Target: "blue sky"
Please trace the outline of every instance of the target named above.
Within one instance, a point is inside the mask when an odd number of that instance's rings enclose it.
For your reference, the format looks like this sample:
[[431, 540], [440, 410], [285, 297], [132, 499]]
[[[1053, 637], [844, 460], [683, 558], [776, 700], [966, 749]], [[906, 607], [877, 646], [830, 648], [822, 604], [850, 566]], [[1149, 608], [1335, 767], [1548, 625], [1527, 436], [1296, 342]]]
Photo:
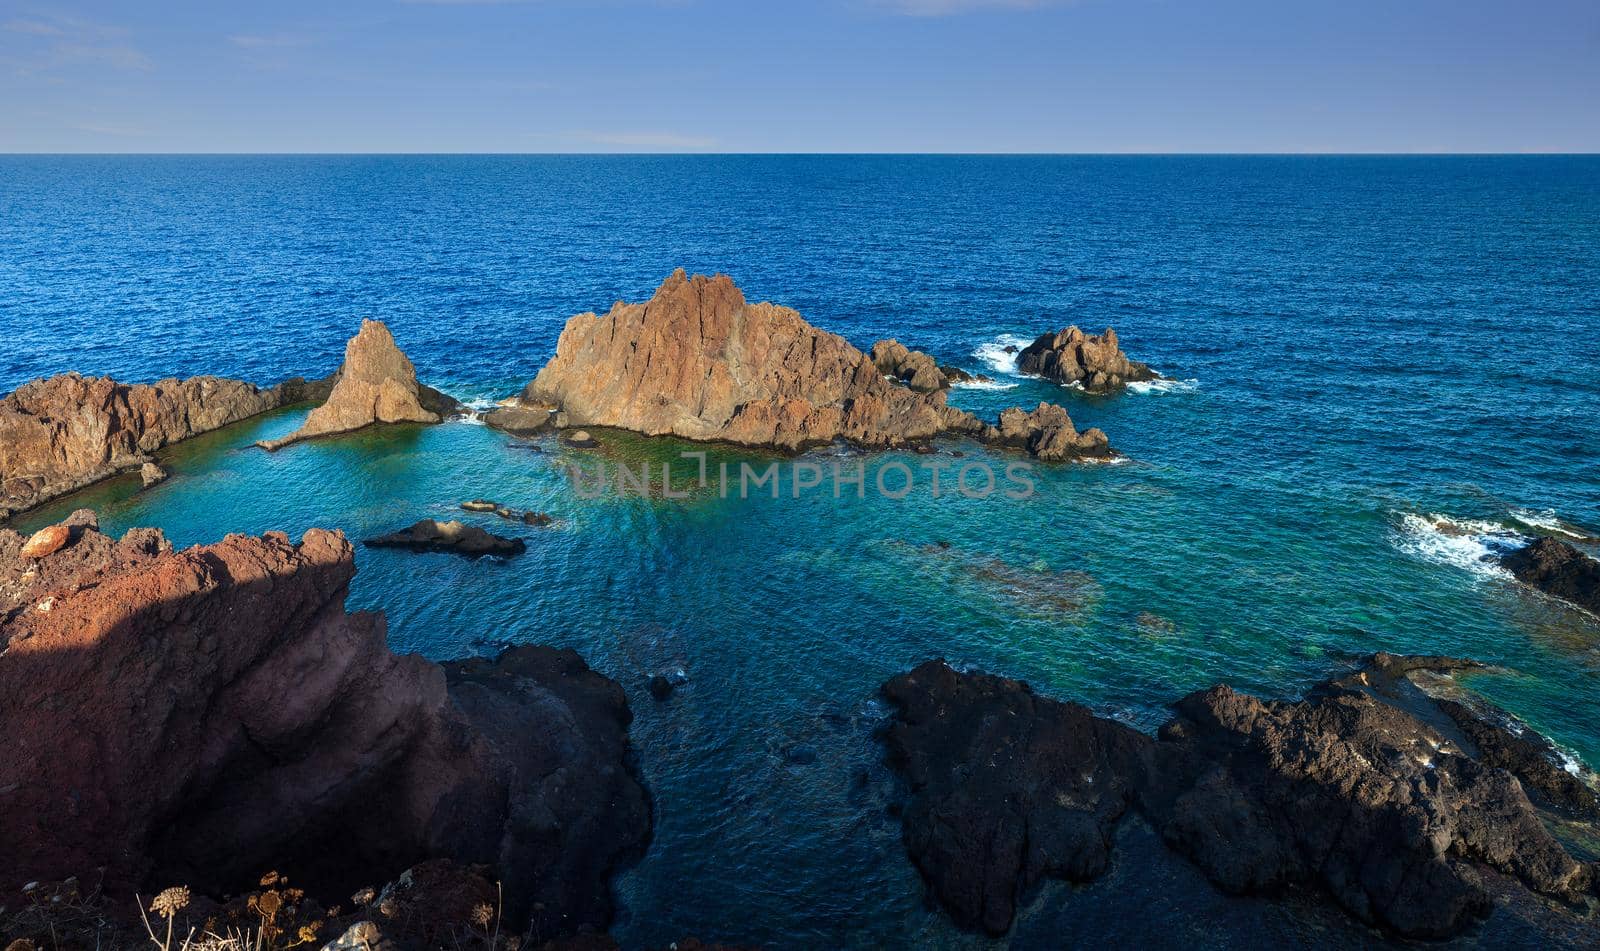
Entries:
[[0, 151], [478, 151], [1267, 152], [1376, 151], [1600, 151], [1600, 2], [1145, 0], [827, 0], [785, 3], [696, 0], [390, 0], [260, 2], [31, 3], [0, 0]]

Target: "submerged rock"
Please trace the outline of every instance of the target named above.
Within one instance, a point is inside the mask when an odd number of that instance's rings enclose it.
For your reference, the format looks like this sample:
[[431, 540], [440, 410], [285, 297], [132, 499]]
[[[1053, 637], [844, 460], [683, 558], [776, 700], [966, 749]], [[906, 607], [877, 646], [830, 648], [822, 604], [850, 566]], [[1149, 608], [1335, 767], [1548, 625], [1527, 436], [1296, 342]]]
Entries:
[[1221, 685], [1179, 701], [1176, 716], [1153, 738], [1097, 716], [1080, 706], [1037, 697], [1025, 684], [981, 673], [960, 673], [936, 660], [889, 681], [883, 689], [897, 713], [884, 734], [890, 762], [906, 778], [910, 799], [903, 812], [907, 850], [940, 901], [961, 924], [1002, 935], [1026, 892], [1045, 875], [1081, 881], [1100, 875], [1110, 859], [1111, 827], [1128, 807], [1143, 812], [1171, 847], [1190, 858], [1216, 885], [1230, 892], [1271, 894], [1289, 885], [1318, 887], [1359, 920], [1407, 937], [1438, 938], [1459, 934], [1492, 908], [1484, 874], [1497, 874], [1535, 893], [1575, 903], [1594, 892], [1597, 870], [1568, 854], [1541, 821], [1540, 813], [1490, 744], [1454, 734], [1440, 708], [1405, 679], [1414, 664], [1381, 655], [1358, 675], [1326, 681], [1299, 701], [1264, 702]]
[[1500, 561], [1518, 580], [1545, 593], [1569, 602], [1600, 616], [1600, 562], [1567, 543], [1546, 536], [1525, 547], [1501, 556]]
[[0, 889], [97, 870], [97, 884], [118, 893], [181, 882], [210, 895], [249, 888], [267, 867], [283, 869], [309, 890], [343, 896], [432, 856], [492, 865], [504, 883], [508, 930], [549, 935], [604, 928], [610, 917], [609, 876], [649, 840], [649, 804], [628, 756], [629, 709], [621, 689], [567, 650], [516, 648], [496, 659], [440, 665], [389, 652], [382, 613], [345, 613], [344, 600], [356, 570], [352, 548], [341, 534], [313, 529], [297, 544], [277, 532], [174, 552], [158, 531], [137, 528], [116, 541], [77, 518], [75, 541], [38, 562], [21, 559], [22, 536], [0, 528], [0, 723], [8, 748], [1, 758]]
[[664, 675], [657, 674], [650, 677], [648, 683], [648, 689], [654, 699], [661, 701], [668, 699], [675, 689], [673, 681]]
[[0, 520], [150, 461], [147, 455], [170, 444], [226, 426], [278, 407], [283, 400], [283, 388], [261, 389], [249, 383], [209, 376], [163, 380], [153, 384], [123, 384], [109, 377], [89, 378], [70, 373], [28, 383], [0, 401]]
[[486, 555], [507, 557], [523, 553], [526, 549], [525, 543], [519, 539], [502, 537], [458, 521], [441, 522], [431, 519], [422, 519], [406, 529], [364, 540], [363, 544], [370, 547], [387, 548], [402, 548], [416, 551], [453, 553], [475, 558]]
[[1019, 353], [1017, 364], [1019, 372], [1039, 375], [1059, 383], [1080, 385], [1086, 392], [1103, 393], [1120, 389], [1128, 383], [1154, 380], [1162, 378], [1145, 364], [1130, 360], [1121, 350], [1115, 330], [1109, 328], [1101, 335], [1088, 335], [1074, 325], [1059, 332], [1043, 334]]
[[490, 427], [517, 436], [529, 436], [538, 434], [552, 429], [554, 424], [552, 408], [543, 406], [526, 406], [513, 404], [498, 406], [482, 415], [483, 422]]
[[436, 423], [459, 407], [452, 398], [419, 384], [412, 363], [398, 347], [384, 323], [370, 319], [363, 321], [360, 331], [347, 344], [344, 361], [326, 401], [310, 413], [300, 428], [283, 438], [258, 442], [263, 449], [274, 450], [301, 440], [353, 431], [377, 423]]

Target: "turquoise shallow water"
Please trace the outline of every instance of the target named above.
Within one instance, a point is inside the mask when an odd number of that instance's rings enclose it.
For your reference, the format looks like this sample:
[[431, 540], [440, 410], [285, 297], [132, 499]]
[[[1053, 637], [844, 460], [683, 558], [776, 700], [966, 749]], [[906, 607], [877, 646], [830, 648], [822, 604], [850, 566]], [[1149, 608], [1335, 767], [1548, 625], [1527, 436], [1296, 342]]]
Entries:
[[[0, 159], [0, 319], [12, 342], [0, 355], [0, 388], [69, 368], [135, 380], [210, 371], [266, 381], [329, 370], [363, 314], [385, 318], [428, 382], [470, 399], [506, 396], [538, 370], [569, 313], [642, 297], [675, 266], [732, 273], [751, 297], [780, 300], [863, 347], [886, 335], [998, 378], [1007, 390], [956, 390], [953, 401], [982, 414], [1050, 398], [1108, 433], [1130, 463], [1039, 469], [1032, 499], [856, 498], [579, 498], [565, 481], [563, 463], [668, 461], [687, 445], [606, 433], [598, 454], [525, 444], [471, 423], [382, 429], [264, 454], [248, 444], [294, 427], [303, 409], [250, 422], [164, 453], [175, 478], [146, 493], [114, 481], [21, 520], [23, 528], [89, 503], [113, 529], [156, 524], [182, 545], [234, 532], [335, 527], [361, 538], [484, 496], [557, 515], [552, 529], [511, 528], [531, 549], [510, 563], [361, 549], [352, 604], [387, 612], [393, 646], [443, 659], [523, 640], [571, 645], [630, 690], [640, 762], [659, 803], [652, 851], [619, 881], [625, 939], [663, 942], [687, 933], [785, 946], [975, 943], [926, 906], [886, 806], [893, 792], [870, 732], [881, 720], [876, 685], [929, 655], [1003, 672], [1152, 729], [1172, 699], [1220, 680], [1267, 694], [1296, 693], [1354, 654], [1376, 650], [1463, 654], [1506, 665], [1467, 682], [1594, 765], [1600, 758], [1600, 622], [1514, 586], [1478, 560], [1492, 545], [1549, 524], [1587, 535], [1600, 521], [1600, 159], [417, 158]], [[1099, 399], [1005, 373], [995, 344], [1069, 323], [1117, 327], [1130, 354], [1189, 384]], [[1105, 890], [1050, 889], [1016, 934], [1029, 947], [1091, 922], [1107, 935], [1138, 938], [1140, 924], [1093, 909], [1165, 907], [1133, 882]], [[1188, 943], [1218, 947], [1242, 929], [1291, 927], [1257, 904], [1194, 899], [1207, 915]], [[664, 705], [643, 690], [649, 674], [682, 667], [689, 681]], [[712, 460], [769, 460], [721, 448]]]

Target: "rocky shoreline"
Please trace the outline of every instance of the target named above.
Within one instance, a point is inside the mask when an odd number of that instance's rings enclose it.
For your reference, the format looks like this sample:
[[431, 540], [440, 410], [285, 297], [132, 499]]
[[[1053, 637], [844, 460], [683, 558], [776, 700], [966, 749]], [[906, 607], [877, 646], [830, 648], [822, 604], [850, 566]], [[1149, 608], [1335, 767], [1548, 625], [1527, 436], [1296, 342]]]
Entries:
[[1008, 932], [1020, 901], [1045, 877], [1088, 882], [1109, 868], [1114, 828], [1127, 812], [1138, 812], [1219, 888], [1231, 894], [1277, 894], [1290, 887], [1318, 889], [1358, 920], [1400, 937], [1438, 939], [1461, 934], [1493, 909], [1486, 876], [1510, 883], [1562, 920], [1591, 920], [1600, 901], [1600, 867], [1591, 856], [1575, 856], [1545, 827], [1547, 818], [1600, 829], [1592, 791], [1557, 764], [1547, 740], [1456, 701], [1432, 699], [1409, 679], [1417, 672], [1462, 669], [1472, 661], [1375, 655], [1356, 673], [1330, 678], [1296, 701], [1264, 702], [1221, 685], [1183, 698], [1155, 738], [1094, 714], [1085, 707], [1038, 696], [1024, 683], [931, 661], [886, 683], [882, 691], [896, 711], [883, 736], [890, 764], [906, 782], [903, 841], [933, 894], [959, 924], [997, 936]]
[[506, 911], [548, 936], [604, 929], [611, 916], [610, 876], [642, 851], [651, 834], [651, 804], [634, 766], [626, 732], [632, 715], [621, 687], [590, 669], [571, 651], [531, 646], [442, 665], [389, 652], [382, 613], [345, 613], [344, 602], [355, 568], [353, 547], [338, 533], [312, 529], [297, 544], [281, 533], [228, 537], [218, 543], [175, 552], [157, 529], [134, 529], [113, 540], [85, 510], [57, 528], [44, 547], [0, 528], [0, 724], [9, 746], [0, 764], [0, 892], [32, 880], [96, 876], [110, 894], [178, 881], [207, 894], [236, 893], [268, 868], [283, 871], [307, 888], [338, 895], [393, 876], [427, 858], [499, 868]]

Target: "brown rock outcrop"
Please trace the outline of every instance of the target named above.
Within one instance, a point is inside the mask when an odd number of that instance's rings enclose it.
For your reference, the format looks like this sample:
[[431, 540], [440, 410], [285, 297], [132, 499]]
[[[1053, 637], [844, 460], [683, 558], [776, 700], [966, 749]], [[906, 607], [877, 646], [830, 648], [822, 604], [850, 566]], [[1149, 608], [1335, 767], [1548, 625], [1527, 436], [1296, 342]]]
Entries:
[[931, 355], [918, 351], [912, 351], [895, 340], [891, 339], [877, 342], [873, 347], [870, 356], [875, 366], [884, 374], [902, 381], [912, 389], [921, 392], [932, 392], [949, 387], [949, 382]]
[[793, 309], [768, 303], [749, 304], [729, 277], [686, 276], [680, 269], [665, 281], [646, 304], [617, 303], [605, 317], [589, 313], [572, 317], [560, 337], [555, 356], [521, 394], [523, 403], [559, 406], [566, 426], [608, 426], [649, 434], [794, 450], [839, 439], [872, 448], [907, 445], [946, 432], [979, 433], [983, 425], [968, 414], [947, 406], [942, 392], [919, 393], [885, 380], [870, 358], [841, 337], [811, 326]]
[[1015, 407], [1002, 411], [998, 424], [988, 438], [992, 443], [1023, 449], [1044, 461], [1067, 461], [1075, 459], [1105, 459], [1114, 456], [1105, 433], [1097, 428], [1091, 428], [1080, 433], [1075, 427], [1067, 411], [1058, 405], [1041, 402], [1032, 412]]
[[[1597, 831], [1591, 801], [1553, 782], [1537, 745], [1512, 751], [1456, 729], [1450, 716], [1406, 679], [1418, 665], [1380, 655], [1358, 674], [1326, 681], [1300, 701], [1263, 701], [1222, 686], [1190, 695], [1176, 705], [1177, 715], [1153, 739], [1071, 704], [1038, 697], [1023, 683], [980, 673], [960, 673], [936, 660], [889, 681], [883, 690], [898, 712], [884, 734], [891, 762], [909, 783], [904, 835], [908, 850], [936, 895], [960, 924], [1002, 935], [1028, 889], [1045, 875], [1082, 881], [1099, 875], [1109, 860], [1112, 826], [1126, 809], [1138, 808], [1174, 847], [1226, 892], [1271, 894], [1291, 884], [1319, 888], [1357, 919], [1408, 937], [1437, 938], [1458, 934], [1493, 908], [1485, 876], [1493, 875], [1537, 894], [1579, 903], [1596, 888], [1597, 868], [1572, 857], [1547, 829], [1518, 776], [1563, 797]], [[1506, 730], [1474, 718], [1474, 730]]]
[[436, 423], [455, 409], [455, 402], [437, 391], [418, 384], [414, 368], [383, 323], [364, 319], [360, 331], [347, 343], [345, 357], [326, 401], [310, 413], [300, 428], [287, 436], [257, 444], [272, 451], [302, 440], [354, 431], [376, 423]]
[[72, 372], [26, 384], [0, 401], [0, 520], [149, 461], [149, 454], [172, 443], [205, 433], [278, 407], [283, 399], [280, 388], [262, 389], [245, 382], [208, 376], [163, 380], [153, 384], [122, 384], [108, 377], [88, 378]]
[[494, 865], [507, 883], [507, 915], [531, 912], [541, 935], [605, 926], [611, 912], [607, 879], [650, 835], [649, 803], [630, 766], [626, 728], [631, 718], [622, 690], [567, 651], [530, 647], [445, 667], [388, 651], [382, 613], [345, 613], [344, 599], [355, 570], [351, 545], [340, 534], [312, 529], [297, 545], [278, 532], [174, 552], [158, 531], [134, 529], [118, 542], [100, 533], [87, 512], [70, 520], [68, 544], [38, 562], [21, 558], [22, 536], [0, 528], [0, 729], [8, 745], [0, 773], [0, 887], [103, 870], [108, 891], [180, 881], [208, 892], [236, 891], [273, 867], [305, 886], [338, 895], [392, 876], [427, 856]]
[[[590, 312], [572, 317], [560, 337], [556, 355], [518, 397], [523, 407], [556, 408], [559, 426], [607, 426], [653, 435], [795, 450], [840, 439], [865, 448], [914, 447], [942, 434], [966, 435], [1024, 449], [1051, 460], [1110, 455], [1102, 432], [1076, 433], [1063, 410], [1036, 420], [1035, 428], [1004, 432], [946, 404], [947, 375], [927, 355], [913, 352], [893, 341], [883, 341], [868, 356], [839, 336], [815, 328], [792, 309], [767, 303], [749, 304], [729, 277], [688, 276], [679, 269], [643, 305], [618, 302], [604, 318]], [[885, 373], [910, 382], [908, 387], [885, 379]]]
[[442, 552], [458, 554], [473, 558], [487, 555], [507, 557], [523, 553], [527, 547], [522, 540], [495, 535], [484, 530], [455, 520], [441, 522], [433, 519], [422, 519], [406, 529], [366, 539], [363, 543], [368, 547], [387, 548], [400, 548], [423, 552]]
[[1108, 328], [1102, 335], [1087, 335], [1075, 325], [1058, 332], [1043, 334], [1019, 353], [1017, 366], [1019, 372], [1038, 375], [1059, 383], [1081, 385], [1086, 392], [1101, 393], [1119, 390], [1128, 383], [1160, 379], [1160, 375], [1145, 364], [1130, 360], [1121, 350], [1115, 330]]

